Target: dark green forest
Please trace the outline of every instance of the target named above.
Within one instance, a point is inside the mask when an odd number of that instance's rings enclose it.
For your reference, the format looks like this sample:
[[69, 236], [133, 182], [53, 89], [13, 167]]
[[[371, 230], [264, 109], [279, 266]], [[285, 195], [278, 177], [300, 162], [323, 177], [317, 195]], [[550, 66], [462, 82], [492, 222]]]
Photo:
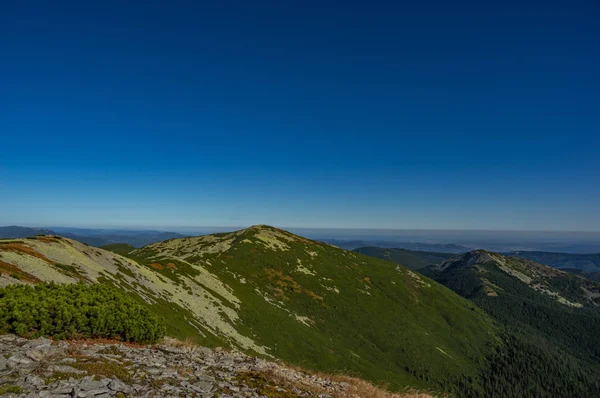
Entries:
[[[479, 273], [474, 268], [458, 268], [439, 274], [429, 272], [433, 278], [465, 297], [471, 299], [498, 322], [504, 330], [503, 343], [488, 360], [488, 368], [481, 372], [481, 386], [471, 385], [464, 389], [460, 395], [478, 397], [600, 397], [600, 312], [595, 308], [573, 308], [559, 303], [555, 300], [534, 290], [503, 272], [498, 272], [495, 264], [480, 264], [485, 270], [486, 282], [494, 285], [499, 292], [497, 296], [487, 295]], [[569, 282], [556, 279], [553, 283], [564, 284]]]

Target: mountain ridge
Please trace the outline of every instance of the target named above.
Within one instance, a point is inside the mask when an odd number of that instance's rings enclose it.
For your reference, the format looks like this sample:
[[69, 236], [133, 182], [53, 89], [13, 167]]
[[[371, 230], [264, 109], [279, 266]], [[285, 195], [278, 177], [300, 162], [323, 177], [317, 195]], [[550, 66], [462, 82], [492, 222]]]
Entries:
[[462, 296], [471, 300], [501, 324], [508, 333], [507, 340], [511, 342], [503, 346], [493, 363], [495, 369], [490, 382], [494, 389], [507, 388], [500, 385], [494, 387], [495, 379], [504, 378], [512, 382], [511, 395], [575, 396], [579, 397], [596, 396], [600, 393], [600, 337], [596, 332], [600, 326], [600, 284], [566, 272], [525, 259], [479, 250], [460, 255], [420, 270], [424, 274], [441, 283]]
[[386, 382], [393, 390], [405, 386], [437, 388], [443, 391], [464, 388], [459, 382], [466, 374], [475, 381], [487, 355], [497, 343], [496, 328], [483, 312], [444, 287], [401, 266], [347, 251], [264, 225], [258, 225], [234, 232], [172, 239], [148, 245], [122, 255], [56, 236], [35, 237], [18, 241], [0, 241], [0, 264], [10, 264], [24, 274], [19, 278], [13, 278], [8, 270], [0, 276], [0, 283], [36, 283], [25, 279], [29, 275], [42, 281], [100, 283], [113, 285], [131, 294], [165, 319], [172, 335], [183, 338], [192, 336], [205, 346], [233, 346], [251, 353], [283, 359], [316, 370], [335, 371], [346, 370], [375, 382]]

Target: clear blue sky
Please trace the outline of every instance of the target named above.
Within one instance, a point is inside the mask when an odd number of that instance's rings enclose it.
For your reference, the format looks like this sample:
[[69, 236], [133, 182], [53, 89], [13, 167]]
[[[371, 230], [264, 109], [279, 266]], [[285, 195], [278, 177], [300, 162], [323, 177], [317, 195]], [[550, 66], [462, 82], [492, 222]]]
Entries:
[[0, 14], [0, 224], [95, 226], [176, 226], [269, 224], [302, 227], [335, 227], [572, 230], [600, 230], [600, 6], [596, 0], [553, 1], [511, 0], [502, 2], [472, 1], [358, 2], [296, 1], [249, 2], [107, 1], [2, 2]]

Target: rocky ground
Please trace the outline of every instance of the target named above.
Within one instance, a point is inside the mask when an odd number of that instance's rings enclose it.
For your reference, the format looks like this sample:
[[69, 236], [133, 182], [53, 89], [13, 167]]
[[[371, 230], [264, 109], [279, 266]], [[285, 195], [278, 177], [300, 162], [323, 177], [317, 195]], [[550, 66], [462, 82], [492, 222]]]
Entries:
[[173, 339], [153, 347], [131, 346], [107, 342], [54, 342], [48, 339], [27, 340], [13, 335], [2, 335], [0, 339], [0, 395], [7, 396], [54, 397], [203, 397], [266, 397], [285, 398], [308, 397], [336, 398], [347, 397], [427, 397], [423, 394], [390, 394], [357, 379], [321, 376], [290, 368], [284, 365], [245, 355], [240, 353], [181, 344]]

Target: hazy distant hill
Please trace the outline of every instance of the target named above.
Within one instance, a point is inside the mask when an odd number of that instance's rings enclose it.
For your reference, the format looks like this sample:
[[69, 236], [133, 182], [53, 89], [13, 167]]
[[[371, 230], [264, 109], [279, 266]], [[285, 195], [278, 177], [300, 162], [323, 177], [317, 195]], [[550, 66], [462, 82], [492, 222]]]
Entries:
[[394, 262], [415, 270], [438, 263], [454, 256], [456, 254], [446, 253], [441, 253], [392, 248], [366, 247], [363, 247], [352, 250], [355, 252], [374, 257]]
[[397, 248], [418, 251], [449, 253], [459, 254], [472, 250], [467, 247], [453, 244], [437, 244], [417, 242], [401, 242], [383, 241], [349, 240], [323, 239], [320, 241], [348, 250], [352, 250], [363, 247]]
[[136, 296], [166, 321], [170, 334], [182, 338], [191, 336], [206, 346], [227, 345], [260, 355], [270, 356], [317, 370], [349, 372], [392, 387], [411, 386], [448, 391], [463, 391], [476, 387], [487, 357], [499, 342], [496, 328], [490, 318], [472, 304], [444, 287], [397, 264], [347, 251], [266, 226], [257, 226], [235, 232], [168, 240], [128, 252], [130, 248], [124, 245], [110, 246], [114, 250], [126, 252], [129, 258], [68, 239], [52, 237], [0, 241], [0, 284], [44, 281], [102, 283], [113, 285]]
[[129, 244], [135, 247], [140, 247], [165, 240], [184, 237], [185, 235], [173, 232], [149, 230], [130, 230], [108, 229], [88, 229], [60, 227], [52, 227], [52, 230], [62, 236], [68, 237], [97, 247], [115, 243], [122, 243]]
[[141, 247], [153, 243], [169, 239], [180, 238], [186, 236], [181, 234], [172, 232], [147, 230], [117, 230], [70, 228], [66, 227], [39, 228], [35, 228], [16, 226], [8, 226], [6, 227], [0, 227], [0, 238], [22, 238], [37, 235], [58, 235], [76, 240], [89, 245], [98, 247], [116, 243], [120, 243], [129, 244], [135, 247]]
[[518, 251], [514, 252], [504, 253], [511, 256], [519, 257], [535, 261], [542, 264], [557, 268], [569, 268], [576, 269], [588, 272], [600, 272], [600, 253], [594, 254], [584, 254], [558, 253], [538, 251]]
[[41, 228], [36, 228], [17, 226], [5, 226], [0, 228], [0, 238], [23, 238], [31, 236], [40, 235], [51, 235], [56, 233], [52, 230]]

